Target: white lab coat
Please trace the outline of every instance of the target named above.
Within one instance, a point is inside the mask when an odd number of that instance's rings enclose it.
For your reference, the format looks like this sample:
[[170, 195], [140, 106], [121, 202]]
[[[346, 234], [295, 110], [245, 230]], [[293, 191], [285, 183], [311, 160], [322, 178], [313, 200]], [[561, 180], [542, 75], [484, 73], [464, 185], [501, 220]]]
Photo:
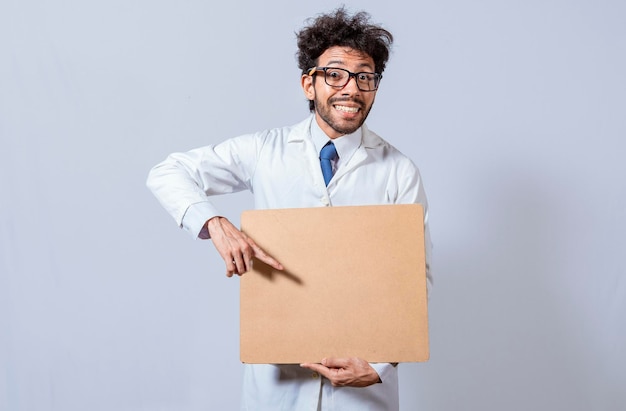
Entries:
[[[273, 129], [229, 139], [219, 144], [203, 147], [184, 153], [174, 153], [151, 170], [147, 184], [164, 207], [174, 218], [181, 227], [200, 238], [209, 238], [203, 226], [207, 220], [221, 214], [210, 201], [210, 196], [246, 190], [253, 192], [256, 208], [263, 209], [330, 206], [420, 203], [424, 206], [426, 229], [426, 258], [429, 263], [430, 241], [428, 230], [428, 205], [419, 171], [411, 160], [363, 125], [359, 132], [361, 136], [360, 144], [349, 158], [342, 158], [334, 176], [326, 188], [321, 171], [318, 152], [311, 136], [311, 126], [316, 127], [313, 115], [295, 126]], [[366, 388], [333, 387], [330, 383], [316, 374], [297, 365], [253, 365], [245, 364], [241, 410], [267, 411], [334, 410], [348, 411], [381, 410], [398, 410], [397, 368], [389, 364], [372, 364], [383, 382]], [[429, 288], [431, 283], [430, 269], [426, 269]]]

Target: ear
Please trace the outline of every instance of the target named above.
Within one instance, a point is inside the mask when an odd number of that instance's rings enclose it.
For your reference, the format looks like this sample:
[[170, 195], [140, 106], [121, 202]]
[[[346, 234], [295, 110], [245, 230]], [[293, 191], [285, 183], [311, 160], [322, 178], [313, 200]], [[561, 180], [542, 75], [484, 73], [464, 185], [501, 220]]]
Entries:
[[315, 91], [314, 87], [313, 82], [314, 77], [309, 75], [303, 74], [301, 78], [301, 84], [305, 97], [309, 100], [314, 100], [315, 98]]

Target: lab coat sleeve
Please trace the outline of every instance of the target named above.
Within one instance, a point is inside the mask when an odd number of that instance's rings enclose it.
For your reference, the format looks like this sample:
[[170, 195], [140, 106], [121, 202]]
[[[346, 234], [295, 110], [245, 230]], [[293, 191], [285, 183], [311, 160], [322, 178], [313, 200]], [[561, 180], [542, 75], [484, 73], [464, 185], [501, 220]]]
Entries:
[[410, 161], [401, 162], [397, 170], [398, 192], [396, 203], [401, 204], [422, 204], [424, 212], [424, 230], [427, 290], [429, 295], [433, 285], [432, 268], [432, 244], [429, 226], [429, 206], [420, 172], [418, 168]]
[[370, 363], [370, 366], [377, 372], [382, 383], [384, 384], [386, 379], [389, 375], [390, 373], [394, 373], [397, 372], [396, 367], [396, 365], [389, 363]]
[[263, 143], [263, 135], [243, 135], [218, 144], [199, 148], [186, 152], [170, 154], [165, 160], [155, 166], [150, 170], [146, 184], [161, 204], [174, 219], [178, 225], [195, 237], [208, 238], [208, 234], [204, 228], [206, 221], [221, 214], [210, 200], [210, 196], [237, 192], [251, 188], [250, 183], [257, 161], [257, 155]]

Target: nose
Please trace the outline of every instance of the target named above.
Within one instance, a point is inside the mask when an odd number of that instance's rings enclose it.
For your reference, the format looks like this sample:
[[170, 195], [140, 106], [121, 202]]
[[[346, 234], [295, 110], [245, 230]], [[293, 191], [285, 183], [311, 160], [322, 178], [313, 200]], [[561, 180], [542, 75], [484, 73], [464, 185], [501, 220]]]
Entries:
[[342, 90], [346, 95], [348, 92], [357, 93], [361, 90], [358, 87], [357, 82], [356, 75], [350, 75], [348, 81], [344, 87], [343, 88]]

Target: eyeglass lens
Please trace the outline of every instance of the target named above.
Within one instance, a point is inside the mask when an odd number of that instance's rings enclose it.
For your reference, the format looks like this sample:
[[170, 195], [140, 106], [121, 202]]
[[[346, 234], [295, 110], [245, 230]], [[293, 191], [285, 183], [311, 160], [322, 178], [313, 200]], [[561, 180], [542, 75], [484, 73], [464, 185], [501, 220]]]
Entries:
[[363, 91], [373, 91], [377, 89], [380, 78], [379, 73], [366, 73], [368, 72], [352, 73], [348, 70], [337, 68], [324, 68], [325, 76], [325, 80], [328, 85], [334, 87], [344, 87], [349, 81], [351, 76], [355, 78], [358, 88]]

